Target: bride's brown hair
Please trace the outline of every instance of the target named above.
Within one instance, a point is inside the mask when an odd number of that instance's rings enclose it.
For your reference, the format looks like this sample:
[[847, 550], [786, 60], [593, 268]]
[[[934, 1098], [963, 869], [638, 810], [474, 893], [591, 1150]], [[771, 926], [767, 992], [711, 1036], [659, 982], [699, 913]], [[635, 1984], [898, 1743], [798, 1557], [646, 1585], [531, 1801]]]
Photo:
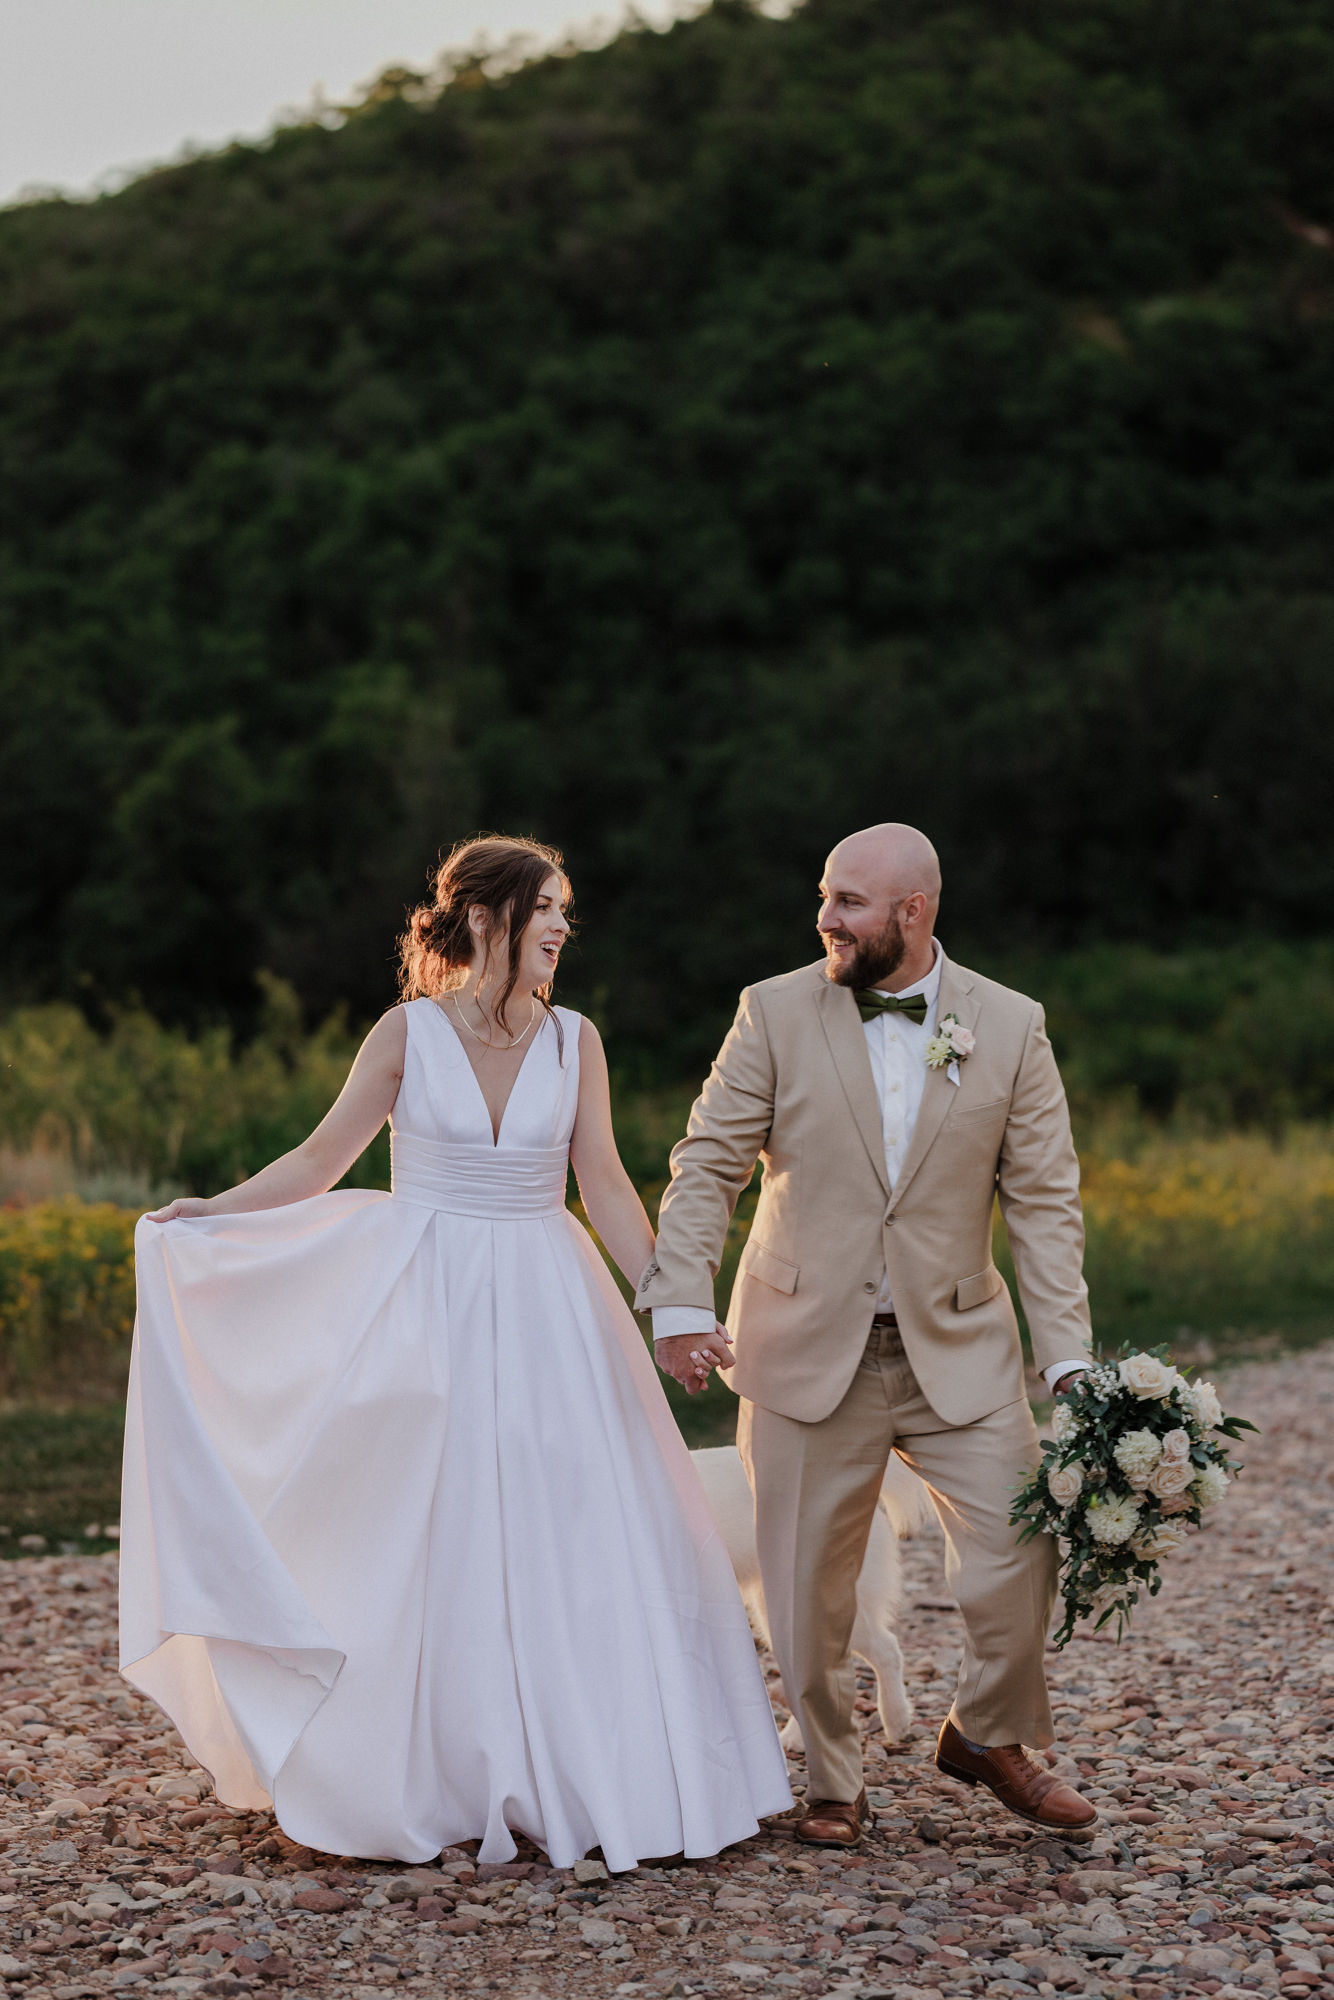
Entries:
[[[436, 869], [433, 901], [412, 911], [400, 943], [400, 995], [405, 1002], [424, 996], [434, 999], [461, 985], [475, 953], [469, 911], [480, 906], [487, 914], [482, 943], [485, 959], [508, 927], [508, 957], [506, 975], [493, 1009], [497, 1022], [508, 1031], [507, 1007], [517, 983], [522, 939], [542, 889], [553, 872], [561, 878], [563, 907], [569, 905], [570, 889], [561, 852], [529, 838], [485, 835], [458, 843]], [[550, 982], [534, 990], [545, 1011], [552, 1014]]]

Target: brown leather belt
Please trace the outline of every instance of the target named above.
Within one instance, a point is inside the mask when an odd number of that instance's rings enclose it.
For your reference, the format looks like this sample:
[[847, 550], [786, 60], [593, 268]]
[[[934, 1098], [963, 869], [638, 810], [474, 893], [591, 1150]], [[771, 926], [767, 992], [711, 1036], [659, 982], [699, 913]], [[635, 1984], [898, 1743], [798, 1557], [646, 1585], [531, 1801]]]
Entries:
[[874, 1314], [871, 1324], [872, 1329], [891, 1329], [897, 1331], [898, 1327], [897, 1317], [894, 1312]]

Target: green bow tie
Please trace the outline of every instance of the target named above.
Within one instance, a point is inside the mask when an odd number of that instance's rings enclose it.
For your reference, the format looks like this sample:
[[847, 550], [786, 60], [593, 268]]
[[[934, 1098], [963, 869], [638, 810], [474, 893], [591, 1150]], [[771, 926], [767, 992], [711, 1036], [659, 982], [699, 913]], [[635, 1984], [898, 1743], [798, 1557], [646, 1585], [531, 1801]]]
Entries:
[[863, 1020], [870, 1020], [883, 1013], [900, 1012], [920, 1026], [925, 1022], [928, 1006], [926, 995], [919, 993], [902, 998], [874, 990], [854, 990], [854, 996]]

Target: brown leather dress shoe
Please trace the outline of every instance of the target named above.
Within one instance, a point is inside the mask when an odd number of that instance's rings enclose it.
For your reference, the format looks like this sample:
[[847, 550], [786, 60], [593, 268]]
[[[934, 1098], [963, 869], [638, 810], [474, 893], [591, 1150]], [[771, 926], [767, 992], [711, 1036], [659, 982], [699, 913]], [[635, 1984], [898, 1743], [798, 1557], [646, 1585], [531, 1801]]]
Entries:
[[935, 1759], [938, 1770], [965, 1783], [986, 1785], [1005, 1808], [1032, 1825], [1064, 1834], [1087, 1832], [1098, 1820], [1097, 1809], [1074, 1789], [1041, 1767], [1020, 1744], [988, 1748], [973, 1744], [947, 1718], [940, 1731]]
[[794, 1826], [795, 1837], [805, 1843], [819, 1846], [851, 1848], [859, 1844], [868, 1815], [866, 1791], [864, 1787], [855, 1801], [808, 1801], [798, 1811]]

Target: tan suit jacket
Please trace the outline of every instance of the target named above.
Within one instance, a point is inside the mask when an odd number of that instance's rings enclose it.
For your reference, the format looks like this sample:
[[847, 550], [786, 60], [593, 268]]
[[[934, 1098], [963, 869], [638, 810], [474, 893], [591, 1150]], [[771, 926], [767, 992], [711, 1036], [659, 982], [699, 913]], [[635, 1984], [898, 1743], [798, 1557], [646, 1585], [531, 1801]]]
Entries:
[[954, 1084], [944, 1069], [928, 1071], [917, 1123], [897, 1183], [889, 1188], [878, 1103], [861, 1017], [851, 991], [827, 980], [822, 962], [750, 986], [673, 1155], [655, 1251], [638, 1288], [637, 1310], [670, 1305], [710, 1309], [728, 1221], [759, 1157], [763, 1162], [762, 1190], [727, 1315], [737, 1360], [727, 1379], [743, 1398], [807, 1423], [824, 1419], [842, 1402], [866, 1346], [883, 1270], [887, 1267], [904, 1347], [929, 1404], [947, 1425], [969, 1424], [1024, 1396], [1022, 1356], [1013, 1302], [990, 1253], [993, 1204], [998, 1193], [1039, 1368], [1088, 1350], [1089, 1324], [1078, 1172], [1065, 1096], [1037, 1003], [943, 959], [936, 1019], [954, 1012], [977, 1039]]

